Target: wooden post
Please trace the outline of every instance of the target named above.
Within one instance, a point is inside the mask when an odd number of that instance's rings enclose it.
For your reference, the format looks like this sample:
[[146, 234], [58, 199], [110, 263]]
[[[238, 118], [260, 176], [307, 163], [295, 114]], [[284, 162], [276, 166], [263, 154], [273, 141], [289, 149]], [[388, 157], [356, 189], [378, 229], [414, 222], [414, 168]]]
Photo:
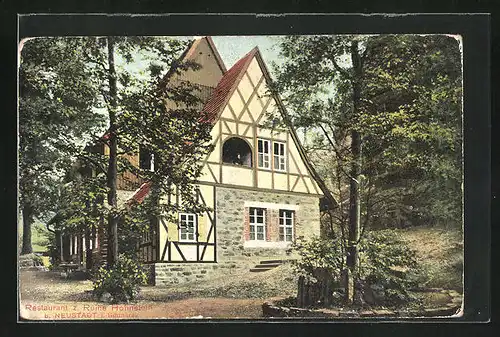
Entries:
[[[73, 253], [73, 235], [71, 234], [69, 234], [69, 259], [70, 261]], [[68, 262], [70, 262], [69, 260]]]

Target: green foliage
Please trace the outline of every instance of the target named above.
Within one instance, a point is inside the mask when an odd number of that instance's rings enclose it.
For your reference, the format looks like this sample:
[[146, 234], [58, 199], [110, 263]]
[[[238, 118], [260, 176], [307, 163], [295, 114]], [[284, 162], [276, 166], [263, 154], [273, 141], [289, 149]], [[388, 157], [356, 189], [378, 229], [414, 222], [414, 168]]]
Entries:
[[364, 283], [368, 285], [379, 285], [383, 287], [385, 294], [386, 304], [395, 305], [405, 303], [416, 298], [408, 291], [417, 286], [417, 282], [420, 271], [416, 258], [416, 254], [396, 232], [389, 230], [385, 231], [370, 231], [362, 240], [359, 255], [360, 260], [358, 278]]
[[[144, 213], [155, 215], [162, 213], [172, 214], [187, 209], [197, 212], [203, 210], [196, 201], [193, 183], [201, 173], [200, 158], [210, 151], [210, 124], [201, 122], [199, 98], [193, 93], [196, 89], [189, 85], [169, 86], [165, 71], [172, 68], [171, 74], [177, 74], [188, 69], [198, 69], [199, 65], [189, 62], [179, 62], [178, 58], [188, 42], [169, 38], [151, 37], [89, 37], [85, 38], [51, 38], [29, 40], [24, 46], [20, 71], [20, 144], [21, 203], [28, 206], [27, 224], [40, 212], [56, 211], [58, 216], [51, 222], [58, 229], [77, 231], [103, 224], [103, 219], [116, 221], [127, 217], [127, 223], [134, 223], [134, 230], [122, 231], [124, 251], [129, 251], [133, 244], [132, 239], [140, 233], [138, 224], [145, 224]], [[141, 212], [137, 207], [118, 207], [115, 200], [117, 176], [126, 171], [133, 173], [143, 181], [150, 181], [153, 185], [151, 201], [146, 202]], [[155, 172], [135, 167], [129, 158], [137, 155], [139, 148], [154, 154]], [[158, 206], [159, 195], [171, 192], [174, 185], [178, 187], [184, 204]], [[118, 155], [116, 167], [104, 152], [104, 147], [116, 150]], [[142, 69], [128, 66], [133, 63], [142, 65]], [[107, 137], [102, 137], [108, 124]]]
[[[462, 92], [461, 55], [458, 41], [451, 37], [440, 35], [417, 36], [411, 35], [345, 36], [296, 36], [284, 38], [280, 45], [284, 63], [277, 67], [278, 79], [273, 89], [281, 93], [293, 124], [308, 130], [308, 154], [335, 196], [342, 201], [349, 198], [346, 188], [350, 182], [349, 170], [353, 159], [349, 135], [353, 129], [362, 135], [362, 216], [366, 225], [383, 227], [446, 223], [455, 227], [460, 227], [462, 208], [462, 155], [461, 151], [462, 135]], [[351, 50], [353, 43], [359, 44], [361, 60], [361, 73], [354, 72]], [[339, 223], [346, 223], [348, 216], [348, 204], [340, 204], [336, 215]], [[352, 96], [355, 83], [360, 87], [359, 97]]]
[[23, 211], [23, 223], [26, 236], [23, 240], [23, 252], [31, 251], [29, 231], [35, 217], [44, 217], [57, 208], [59, 203], [59, 187], [61, 186], [66, 168], [70, 167], [82, 139], [87, 137], [102, 124], [102, 117], [92, 110], [98, 92], [82, 57], [82, 49], [77, 39], [49, 38], [37, 38], [24, 41], [20, 59], [19, 78], [19, 174], [20, 207]]
[[102, 121], [101, 117], [93, 112], [91, 108], [97, 94], [83, 61], [79, 56], [81, 51], [75, 41], [58, 38], [38, 38], [24, 42], [22, 51], [19, 78], [20, 94], [19, 103], [20, 165], [20, 187], [21, 205], [31, 205], [35, 215], [48, 211], [57, 201], [57, 188], [66, 167], [71, 165], [72, 154], [67, 152], [68, 147], [75, 150], [80, 139], [90, 134]]
[[133, 204], [129, 210], [122, 215], [120, 223], [118, 227], [118, 239], [119, 253], [133, 259], [139, 259], [137, 247], [142, 241], [145, 234], [152, 229], [151, 225], [154, 218], [149, 212], [149, 207], [144, 207], [144, 204]]
[[93, 281], [93, 294], [99, 298], [104, 294], [108, 293], [112, 296], [111, 301], [115, 303], [120, 302], [127, 302], [136, 298], [140, 290], [140, 285], [146, 284], [147, 280], [147, 276], [141, 265], [138, 262], [123, 255], [120, 255], [115, 264], [111, 268], [101, 267], [98, 271]]
[[340, 280], [340, 274], [344, 264], [344, 258], [340, 240], [326, 239], [318, 237], [314, 237], [307, 240], [300, 236], [296, 241], [293, 242], [290, 248], [291, 252], [298, 255], [297, 260], [293, 261], [293, 266], [298, 275], [304, 276], [309, 280], [314, 281], [315, 270], [319, 268], [328, 270], [335, 279]]
[[[418, 285], [418, 280], [422, 279], [421, 270], [415, 258], [415, 253], [396, 232], [390, 230], [369, 232], [360, 242], [359, 265], [359, 270], [355, 281], [358, 285], [358, 291], [362, 294], [365, 290], [361, 285], [368, 287], [374, 285], [382, 287], [385, 299], [382, 305], [399, 305], [415, 299], [410, 290]], [[342, 240], [338, 239], [326, 239], [315, 237], [307, 240], [300, 238], [291, 246], [291, 251], [298, 255], [298, 259], [292, 263], [296, 274], [305, 276], [307, 280], [314, 282], [317, 269], [326, 269], [336, 282], [341, 282], [342, 271], [345, 267], [345, 256], [342, 249]]]

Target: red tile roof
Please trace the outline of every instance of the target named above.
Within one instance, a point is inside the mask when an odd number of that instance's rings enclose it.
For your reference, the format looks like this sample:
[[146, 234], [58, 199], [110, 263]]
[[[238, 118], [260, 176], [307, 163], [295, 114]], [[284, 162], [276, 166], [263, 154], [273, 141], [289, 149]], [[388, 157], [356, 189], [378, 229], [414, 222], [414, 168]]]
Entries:
[[133, 201], [137, 202], [138, 203], [142, 203], [148, 194], [149, 194], [151, 186], [151, 182], [148, 182], [144, 183], [136, 190], [132, 196], [128, 201], [129, 203]]
[[238, 81], [246, 70], [252, 59], [259, 49], [254, 48], [236, 63], [225, 73], [215, 89], [211, 97], [209, 98], [202, 111], [205, 120], [209, 122], [214, 122], [220, 111], [225, 105], [234, 91], [239, 81]]

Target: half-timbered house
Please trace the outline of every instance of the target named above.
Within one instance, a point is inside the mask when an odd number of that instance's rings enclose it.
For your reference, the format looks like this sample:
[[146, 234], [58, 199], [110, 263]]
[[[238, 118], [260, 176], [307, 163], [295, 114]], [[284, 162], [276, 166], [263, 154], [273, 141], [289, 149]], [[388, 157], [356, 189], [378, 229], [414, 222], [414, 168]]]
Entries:
[[[203, 172], [197, 183], [198, 190], [197, 199], [211, 209], [202, 214], [179, 213], [175, 222], [161, 218], [140, 246], [141, 257], [151, 268], [155, 277], [155, 284], [176, 283], [199, 279], [223, 272], [249, 268], [258, 261], [264, 259], [284, 259], [288, 257], [287, 249], [298, 236], [309, 237], [320, 234], [320, 200], [328, 191], [308, 161], [294, 129], [287, 123], [273, 123], [279, 120], [287, 120], [286, 112], [280, 99], [268, 91], [271, 78], [258, 48], [252, 49], [230, 68], [226, 69], [210, 37], [196, 39], [183, 54], [183, 60], [191, 60], [201, 65], [201, 69], [184, 71], [179, 78], [172, 77], [169, 85], [173, 85], [178, 80], [187, 80], [199, 86], [203, 102], [201, 109], [211, 117], [213, 150], [203, 161]], [[119, 194], [122, 200], [132, 199], [141, 202], [148, 193], [150, 187], [147, 182], [140, 182], [131, 177], [124, 177]], [[151, 165], [138, 154], [130, 160], [138, 165]], [[162, 202], [179, 202], [177, 194], [162, 197]]]

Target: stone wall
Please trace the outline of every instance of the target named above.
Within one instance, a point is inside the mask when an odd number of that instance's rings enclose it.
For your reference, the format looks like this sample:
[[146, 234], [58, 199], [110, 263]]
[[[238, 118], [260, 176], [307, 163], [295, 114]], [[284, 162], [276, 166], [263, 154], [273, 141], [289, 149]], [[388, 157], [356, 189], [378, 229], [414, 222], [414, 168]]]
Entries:
[[155, 276], [151, 283], [157, 286], [164, 286], [183, 283], [193, 282], [209, 278], [219, 277], [225, 275], [229, 277], [235, 274], [247, 271], [246, 267], [235, 262], [228, 262], [224, 263], [157, 263], [148, 265], [149, 267], [149, 274]]
[[[234, 260], [251, 265], [264, 258], [282, 258], [287, 257], [285, 248], [244, 247], [245, 235], [244, 231], [245, 213], [245, 201], [289, 205], [296, 208], [295, 213], [295, 237], [302, 236], [308, 237], [314, 235], [319, 235], [320, 230], [319, 213], [319, 199], [315, 196], [297, 195], [217, 187], [216, 194], [216, 217], [217, 239], [217, 251], [218, 261], [229, 261]], [[277, 221], [278, 211], [273, 209], [267, 215], [267, 220]], [[277, 233], [271, 232], [271, 238], [277, 239]]]
[[[216, 187], [216, 243], [217, 263], [157, 263], [151, 266], [151, 273], [155, 279], [155, 285], [165, 285], [189, 282], [224, 275], [246, 272], [261, 260], [294, 258], [287, 254], [285, 247], [244, 247], [245, 238], [244, 223], [249, 219], [245, 215], [245, 202], [252, 202], [274, 204], [279, 204], [292, 207], [295, 211], [295, 237], [300, 236], [308, 237], [314, 235], [319, 235], [320, 231], [319, 210], [319, 201], [317, 196], [297, 195], [226, 188]], [[268, 215], [267, 220], [277, 221], [277, 210], [271, 210]], [[277, 232], [269, 234], [272, 240], [277, 240]]]
[[272, 317], [276, 318], [287, 317], [297, 317], [295, 318], [310, 317], [335, 319], [384, 318], [413, 318], [436, 317], [458, 317], [462, 316], [462, 295], [454, 291], [440, 290], [450, 296], [450, 301], [444, 305], [426, 308], [412, 309], [362, 308], [348, 309], [350, 308], [300, 308], [290, 304], [296, 302], [296, 299], [292, 297], [279, 300], [270, 300], [263, 303], [262, 307], [263, 317]]

